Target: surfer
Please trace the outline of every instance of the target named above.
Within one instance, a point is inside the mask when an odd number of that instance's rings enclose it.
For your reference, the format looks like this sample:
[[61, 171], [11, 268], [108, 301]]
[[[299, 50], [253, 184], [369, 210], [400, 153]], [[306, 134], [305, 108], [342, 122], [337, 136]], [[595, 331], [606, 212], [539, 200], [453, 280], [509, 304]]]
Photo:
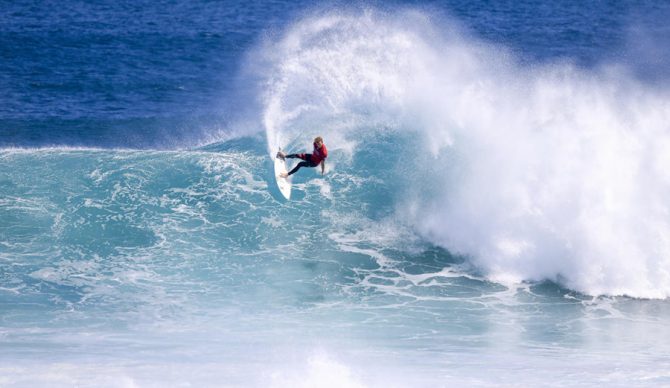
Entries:
[[280, 174], [281, 178], [286, 178], [296, 172], [302, 167], [315, 167], [321, 164], [321, 174], [323, 175], [325, 171], [325, 159], [327, 158], [328, 152], [321, 136], [319, 136], [314, 139], [313, 146], [314, 146], [313, 153], [309, 154], [310, 153], [290, 154], [288, 155], [281, 151], [277, 152], [277, 158], [283, 159], [288, 158], [298, 158], [304, 161], [299, 163], [289, 172]]

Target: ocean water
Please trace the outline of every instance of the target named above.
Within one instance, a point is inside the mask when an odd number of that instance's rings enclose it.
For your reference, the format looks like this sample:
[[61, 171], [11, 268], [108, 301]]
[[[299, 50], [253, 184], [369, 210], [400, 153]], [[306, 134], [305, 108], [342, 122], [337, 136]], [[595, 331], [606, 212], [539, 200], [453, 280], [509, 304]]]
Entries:
[[[0, 387], [108, 387], [220, 386], [233, 387], [513, 387], [558, 386], [670, 387], [670, 56], [669, 6], [661, 1], [624, 2], [454, 1], [437, 2], [240, 2], [234, 1], [0, 2], [0, 350]], [[284, 200], [275, 185], [271, 155], [280, 146], [291, 152], [308, 149], [314, 136], [323, 136], [330, 152], [325, 176], [305, 169], [294, 176], [292, 200]]]

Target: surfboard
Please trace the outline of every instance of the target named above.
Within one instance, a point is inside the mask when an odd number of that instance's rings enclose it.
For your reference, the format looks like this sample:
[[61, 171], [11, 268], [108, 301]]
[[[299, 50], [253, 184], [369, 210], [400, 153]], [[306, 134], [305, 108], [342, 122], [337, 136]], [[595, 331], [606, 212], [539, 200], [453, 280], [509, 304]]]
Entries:
[[290, 199], [291, 189], [291, 183], [290, 178], [284, 178], [280, 177], [280, 173], [287, 172], [286, 164], [285, 160], [278, 158], [275, 155], [274, 160], [274, 169], [277, 185], [281, 193], [287, 200]]

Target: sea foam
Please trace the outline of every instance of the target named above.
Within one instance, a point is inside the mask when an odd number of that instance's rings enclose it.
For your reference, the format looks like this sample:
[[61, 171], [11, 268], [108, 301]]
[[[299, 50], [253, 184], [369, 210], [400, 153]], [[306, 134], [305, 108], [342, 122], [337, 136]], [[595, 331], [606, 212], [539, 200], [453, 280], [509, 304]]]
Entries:
[[359, 140], [385, 134], [416, 141], [395, 144], [394, 152], [402, 153], [404, 167], [396, 171], [396, 179], [405, 179], [408, 187], [396, 201], [397, 216], [430, 241], [469, 258], [486, 276], [497, 281], [552, 280], [590, 295], [610, 294], [662, 299], [670, 295], [670, 118], [670, 98], [667, 92], [636, 81], [622, 64], [604, 65], [587, 70], [566, 62], [530, 65], [521, 63], [505, 49], [473, 38], [450, 22], [415, 11], [397, 12], [391, 15], [375, 10], [345, 12], [323, 12], [306, 16], [278, 35], [266, 39], [251, 58], [262, 71], [259, 92], [270, 153], [276, 145], [289, 144], [308, 147], [316, 127], [326, 138], [329, 149], [351, 154], [367, 150], [368, 144]]

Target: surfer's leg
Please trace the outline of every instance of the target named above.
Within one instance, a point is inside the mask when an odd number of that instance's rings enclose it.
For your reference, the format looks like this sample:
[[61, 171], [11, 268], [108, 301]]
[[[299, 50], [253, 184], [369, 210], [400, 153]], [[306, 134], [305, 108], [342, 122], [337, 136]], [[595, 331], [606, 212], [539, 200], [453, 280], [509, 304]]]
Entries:
[[[312, 161], [307, 158], [305, 160], [299, 163], [289, 172], [287, 176], [292, 174], [296, 172], [302, 167], [308, 167], [312, 168], [317, 166], [318, 164], [313, 163]], [[311, 154], [307, 154], [308, 157]]]
[[308, 160], [311, 158], [311, 154], [299, 153], [301, 154], [293, 154], [285, 155], [285, 158], [298, 158], [304, 160]]
[[298, 171], [301, 167], [307, 167], [311, 164], [307, 163], [309, 162], [303, 161], [299, 163], [288, 173], [287, 177], [293, 174]]

